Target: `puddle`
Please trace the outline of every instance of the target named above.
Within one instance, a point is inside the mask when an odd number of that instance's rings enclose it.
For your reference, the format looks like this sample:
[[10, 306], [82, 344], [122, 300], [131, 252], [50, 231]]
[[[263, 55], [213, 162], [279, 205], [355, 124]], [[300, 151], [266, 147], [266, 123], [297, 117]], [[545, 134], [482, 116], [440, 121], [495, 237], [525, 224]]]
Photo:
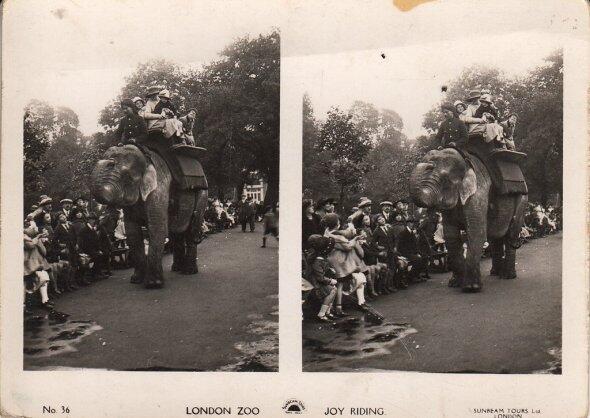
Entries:
[[279, 344], [278, 337], [278, 322], [263, 320], [256, 320], [247, 326], [248, 333], [260, 337], [258, 340], [253, 341], [236, 343], [234, 346], [241, 354], [238, 362], [221, 367], [218, 371], [235, 372], [273, 372], [278, 371], [278, 350]]
[[562, 374], [562, 350], [559, 348], [551, 348], [546, 351], [553, 359], [547, 363], [548, 368], [532, 372], [535, 374]]
[[23, 353], [25, 358], [33, 358], [46, 357], [64, 353], [77, 351], [74, 346], [83, 338], [103, 328], [92, 321], [78, 321], [69, 319], [69, 315], [56, 311], [52, 311], [46, 314], [26, 317], [24, 321], [24, 330]]
[[362, 359], [368, 357], [391, 354], [390, 348], [398, 342], [404, 344], [403, 337], [418, 332], [408, 324], [384, 323], [379, 324], [369, 318], [366, 320], [362, 317], [353, 317], [327, 325], [321, 325], [315, 330], [308, 332], [304, 331], [304, 339], [303, 346], [304, 368], [327, 370], [333, 371], [340, 368], [346, 368], [345, 363], [351, 360]]

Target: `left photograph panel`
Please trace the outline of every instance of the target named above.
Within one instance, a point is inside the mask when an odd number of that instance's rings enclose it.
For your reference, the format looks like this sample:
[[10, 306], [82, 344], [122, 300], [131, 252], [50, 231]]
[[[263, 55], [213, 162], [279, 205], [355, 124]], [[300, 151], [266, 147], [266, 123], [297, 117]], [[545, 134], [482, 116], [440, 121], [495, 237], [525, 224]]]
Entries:
[[[278, 274], [280, 35], [269, 12], [258, 13], [253, 6], [233, 11], [241, 22], [227, 18], [223, 5], [192, 3], [186, 8], [160, 6], [152, 11], [126, 3], [111, 0], [100, 5], [65, 3], [62, 8], [42, 3], [26, 19], [23, 44], [32, 46], [30, 63], [21, 74], [25, 104], [23, 111], [23, 208], [24, 230], [23, 313], [23, 368], [27, 370], [100, 369], [134, 371], [181, 371], [278, 372]], [[37, 41], [48, 34], [48, 42], [42, 45]]]

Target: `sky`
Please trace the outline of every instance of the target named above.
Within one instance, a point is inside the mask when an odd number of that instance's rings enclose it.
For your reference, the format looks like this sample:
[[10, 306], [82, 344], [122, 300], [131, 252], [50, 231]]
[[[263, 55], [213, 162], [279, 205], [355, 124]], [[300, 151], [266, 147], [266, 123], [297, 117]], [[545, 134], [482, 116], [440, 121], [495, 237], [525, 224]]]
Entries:
[[[299, 68], [303, 78], [303, 88], [310, 96], [316, 117], [323, 119], [330, 107], [337, 106], [347, 110], [356, 99], [370, 103], [377, 107], [394, 110], [403, 118], [404, 132], [409, 138], [414, 138], [424, 132], [422, 127], [423, 115], [442, 99], [441, 87], [459, 75], [464, 68], [477, 64], [497, 67], [509, 76], [522, 75], [543, 63], [543, 58], [562, 46], [564, 41], [560, 36], [529, 33], [513, 33], [506, 35], [481, 37], [423, 44], [391, 49], [378, 49], [309, 56], [300, 58]], [[487, 46], [481, 49], [478, 45]]]
[[20, 52], [13, 68], [18, 68], [19, 94], [28, 102], [31, 98], [43, 100], [54, 106], [66, 106], [75, 111], [80, 118], [80, 129], [86, 136], [100, 129], [97, 123], [99, 112], [117, 95], [124, 84], [126, 76], [130, 75], [140, 62], [162, 58], [184, 65], [200, 66], [214, 60], [222, 49], [236, 39], [248, 35], [254, 37], [271, 31], [279, 22], [281, 13], [272, 0], [258, 1], [255, 5], [242, 1], [207, 2], [184, 0], [177, 1], [123, 0], [78, 1], [68, 0], [29, 0], [25, 2], [15, 2], [5, 12], [12, 22], [18, 22], [18, 32], [8, 31], [9, 45], [17, 45]]

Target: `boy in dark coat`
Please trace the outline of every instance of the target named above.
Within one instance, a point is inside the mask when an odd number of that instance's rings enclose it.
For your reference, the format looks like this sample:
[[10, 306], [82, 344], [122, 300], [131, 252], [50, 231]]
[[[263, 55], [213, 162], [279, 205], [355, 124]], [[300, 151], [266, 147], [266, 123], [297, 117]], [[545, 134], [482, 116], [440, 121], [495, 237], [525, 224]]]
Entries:
[[468, 138], [468, 132], [465, 123], [458, 118], [455, 112], [455, 108], [449, 104], [445, 104], [441, 106], [445, 119], [440, 125], [436, 135], [436, 139], [440, 143], [442, 147], [454, 146], [462, 148], [466, 145]]

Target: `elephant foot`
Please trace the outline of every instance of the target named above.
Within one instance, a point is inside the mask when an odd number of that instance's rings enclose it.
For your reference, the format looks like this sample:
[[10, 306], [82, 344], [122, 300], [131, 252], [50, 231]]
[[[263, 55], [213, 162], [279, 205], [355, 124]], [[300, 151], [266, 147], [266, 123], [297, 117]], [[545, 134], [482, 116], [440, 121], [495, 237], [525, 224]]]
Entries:
[[499, 276], [500, 274], [499, 270], [493, 267], [492, 267], [489, 274], [491, 275], [489, 276]]
[[181, 274], [186, 275], [193, 275], [198, 273], [198, 269], [196, 267], [194, 268], [190, 268], [184, 269], [181, 273]]
[[139, 275], [133, 274], [130, 279], [130, 283], [135, 284], [140, 284], [144, 281]]
[[177, 272], [181, 271], [180, 267], [178, 266], [174, 263], [173, 263], [171, 267], [171, 271], [173, 272]]
[[153, 279], [145, 282], [144, 287], [147, 289], [157, 289], [162, 288], [164, 284], [162, 279]]
[[481, 291], [481, 287], [479, 284], [475, 283], [473, 284], [472, 284], [465, 286], [462, 287], [462, 291], [466, 293], [476, 293]]
[[455, 287], [460, 287], [460, 282], [459, 278], [453, 275], [449, 280], [448, 283], [448, 287], [457, 288]]
[[512, 279], [516, 279], [517, 277], [517, 275], [515, 271], [507, 273], [501, 275], [500, 279], [505, 279], [509, 280]]

